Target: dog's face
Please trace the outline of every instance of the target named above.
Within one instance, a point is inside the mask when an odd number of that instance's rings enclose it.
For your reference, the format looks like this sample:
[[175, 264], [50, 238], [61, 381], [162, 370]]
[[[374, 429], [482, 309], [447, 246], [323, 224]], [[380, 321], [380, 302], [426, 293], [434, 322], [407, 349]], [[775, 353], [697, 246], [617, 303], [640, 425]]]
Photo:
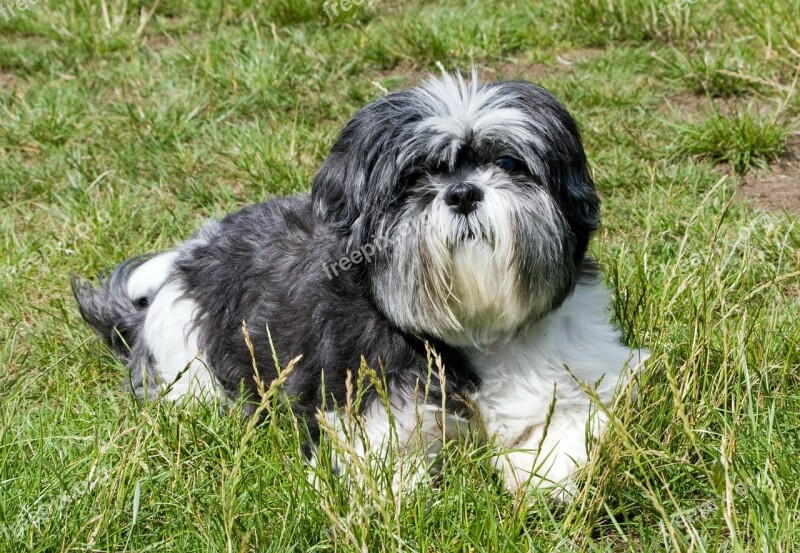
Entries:
[[387, 317], [404, 330], [437, 338], [456, 346], [483, 345], [510, 335], [557, 307], [574, 287], [590, 236], [599, 224], [599, 204], [576, 125], [567, 111], [547, 90], [525, 82], [510, 82], [482, 85], [446, 75], [427, 82], [424, 86], [384, 97], [363, 109], [347, 124], [315, 179], [312, 191], [315, 213], [340, 232], [347, 251], [374, 244], [375, 258], [365, 267], [376, 301]]

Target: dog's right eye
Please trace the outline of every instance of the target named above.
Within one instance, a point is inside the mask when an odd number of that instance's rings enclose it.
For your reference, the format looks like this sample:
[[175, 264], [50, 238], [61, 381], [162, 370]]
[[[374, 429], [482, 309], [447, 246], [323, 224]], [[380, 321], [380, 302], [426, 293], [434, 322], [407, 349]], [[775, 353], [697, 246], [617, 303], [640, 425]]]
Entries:
[[520, 162], [516, 159], [510, 156], [503, 156], [494, 161], [496, 166], [505, 171], [510, 173], [515, 171], [520, 168]]
[[446, 174], [451, 172], [449, 164], [443, 161], [439, 162], [439, 163], [432, 165], [428, 168], [428, 172], [432, 174]]
[[422, 169], [419, 169], [409, 172], [403, 180], [406, 187], [414, 186], [418, 183], [421, 178], [425, 176], [426, 171]]

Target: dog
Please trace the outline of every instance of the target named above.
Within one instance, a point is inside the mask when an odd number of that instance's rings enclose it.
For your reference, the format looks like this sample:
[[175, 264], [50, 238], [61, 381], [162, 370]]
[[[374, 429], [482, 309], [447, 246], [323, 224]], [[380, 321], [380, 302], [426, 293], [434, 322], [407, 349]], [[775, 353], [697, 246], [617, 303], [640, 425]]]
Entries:
[[[306, 422], [312, 459], [322, 428], [343, 432], [342, 406], [350, 400], [352, 374], [365, 362], [385, 385], [385, 398], [372, 389], [361, 398], [357, 415], [366, 434], [353, 451], [361, 457], [391, 449], [408, 453], [411, 441], [422, 445], [423, 456], [433, 456], [464, 421], [477, 423], [499, 449], [494, 462], [508, 489], [567, 490], [577, 469], [587, 461], [589, 440], [601, 434], [608, 418], [594, 403], [609, 404], [648, 354], [625, 346], [608, 313], [610, 295], [586, 249], [600, 222], [600, 206], [577, 124], [563, 105], [545, 88], [520, 80], [481, 84], [474, 73], [469, 77], [444, 73], [408, 90], [392, 93], [366, 106], [346, 124], [313, 181], [310, 195], [270, 200], [209, 223], [187, 241], [169, 251], [126, 260], [95, 286], [82, 278], [72, 281], [81, 314], [131, 370], [132, 387], [138, 397], [199, 398], [216, 396], [258, 403], [260, 381], [270, 383], [278, 376], [272, 351], [282, 363], [302, 355], [282, 384], [295, 414]], [[346, 469], [347, 459], [340, 459], [336, 467]], [[241, 329], [245, 322], [251, 347]], [[431, 351], [439, 368], [432, 370]]]

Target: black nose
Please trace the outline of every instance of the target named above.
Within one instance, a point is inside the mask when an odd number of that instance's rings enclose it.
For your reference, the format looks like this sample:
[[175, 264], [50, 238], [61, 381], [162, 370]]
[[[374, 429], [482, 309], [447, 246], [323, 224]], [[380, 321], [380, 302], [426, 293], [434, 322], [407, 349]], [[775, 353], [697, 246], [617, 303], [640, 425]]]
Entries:
[[447, 205], [451, 206], [464, 215], [468, 214], [476, 209], [476, 204], [483, 199], [483, 193], [477, 186], [463, 183], [459, 183], [451, 187], [445, 194], [444, 200]]

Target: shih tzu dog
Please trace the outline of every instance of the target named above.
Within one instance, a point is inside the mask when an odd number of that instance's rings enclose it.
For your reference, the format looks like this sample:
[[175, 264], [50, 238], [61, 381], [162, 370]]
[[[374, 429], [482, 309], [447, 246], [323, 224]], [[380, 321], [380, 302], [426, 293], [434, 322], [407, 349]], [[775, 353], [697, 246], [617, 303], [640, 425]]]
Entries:
[[[610, 404], [615, 391], [647, 354], [623, 345], [618, 330], [609, 322], [608, 293], [585, 250], [599, 223], [599, 203], [576, 123], [551, 92], [527, 82], [477, 83], [477, 79], [445, 74], [413, 89], [390, 94], [366, 106], [346, 125], [315, 178], [310, 196], [277, 199], [251, 206], [205, 226], [193, 238], [164, 253], [125, 261], [95, 287], [79, 279], [72, 284], [82, 314], [130, 369], [136, 395], [174, 399], [218, 395], [258, 402], [258, 380], [269, 383], [277, 376], [272, 345], [281, 364], [303, 355], [282, 384], [296, 414], [307, 422], [312, 447], [320, 438], [320, 428], [342, 430], [341, 406], [349, 400], [350, 376], [365, 361], [385, 384], [386, 398], [372, 392], [363, 397], [357, 415], [365, 432], [354, 451], [365, 457], [387, 449], [410, 455], [410, 443], [422, 444], [425, 457], [434, 454], [464, 420], [476, 422], [499, 449], [495, 462], [511, 491], [530, 485], [546, 488], [562, 487], [587, 459], [588, 442], [602, 431], [607, 419], [596, 403]], [[437, 354], [441, 368], [431, 370], [430, 350]], [[243, 322], [249, 332], [252, 354], [243, 335]]]

